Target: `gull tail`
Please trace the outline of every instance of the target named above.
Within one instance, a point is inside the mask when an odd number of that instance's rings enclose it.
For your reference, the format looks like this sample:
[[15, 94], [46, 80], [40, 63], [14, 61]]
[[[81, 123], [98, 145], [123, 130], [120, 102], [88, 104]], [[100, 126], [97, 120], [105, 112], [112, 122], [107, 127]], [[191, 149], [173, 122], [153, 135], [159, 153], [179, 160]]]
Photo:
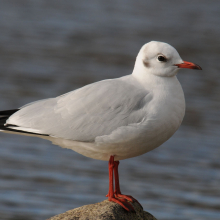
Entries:
[[7, 119], [13, 114], [19, 110], [20, 109], [12, 109], [14, 110], [10, 110], [0, 111], [0, 130], [8, 130], [7, 127], [8, 126], [5, 126]]
[[[20, 127], [16, 125], [8, 124], [6, 122], [8, 118], [16, 112], [20, 110], [21, 109], [11, 109], [13, 110], [8, 110], [0, 111], [0, 131], [1, 131], [9, 133], [14, 133], [26, 135], [28, 134], [32, 135], [49, 136], [46, 134], [41, 134], [33, 132], [29, 132], [32, 131], [34, 131], [34, 129], [29, 129]], [[29, 130], [31, 131], [28, 131]]]

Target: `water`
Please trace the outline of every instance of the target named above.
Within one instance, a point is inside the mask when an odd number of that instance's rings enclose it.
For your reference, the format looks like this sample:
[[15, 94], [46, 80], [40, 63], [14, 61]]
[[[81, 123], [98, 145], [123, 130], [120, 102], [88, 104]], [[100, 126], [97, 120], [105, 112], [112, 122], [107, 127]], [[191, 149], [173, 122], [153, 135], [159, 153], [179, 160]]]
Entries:
[[[126, 194], [131, 194], [140, 201], [144, 208], [160, 220], [220, 220], [220, 214], [220, 149], [219, 145], [220, 113], [220, 84], [219, 71], [220, 31], [219, 27], [220, 17], [220, 2], [199, 0], [178, 2], [170, 0], [165, 2], [155, 1], [69, 1], [12, 0], [0, 2], [0, 105], [2, 110], [16, 108], [29, 102], [44, 98], [53, 97], [102, 79], [119, 77], [131, 73], [137, 53], [142, 45], [152, 39], [167, 42], [177, 48], [183, 59], [197, 63], [203, 67], [203, 71], [183, 70], [177, 75], [185, 92], [187, 107], [183, 125], [173, 137], [159, 148], [142, 156], [122, 161], [119, 168], [122, 192]], [[108, 175], [107, 162], [93, 160], [66, 149], [62, 149], [44, 140], [28, 137], [0, 133], [0, 218], [10, 220], [27, 219], [34, 220], [43, 219], [76, 207], [104, 200], [108, 189]]]

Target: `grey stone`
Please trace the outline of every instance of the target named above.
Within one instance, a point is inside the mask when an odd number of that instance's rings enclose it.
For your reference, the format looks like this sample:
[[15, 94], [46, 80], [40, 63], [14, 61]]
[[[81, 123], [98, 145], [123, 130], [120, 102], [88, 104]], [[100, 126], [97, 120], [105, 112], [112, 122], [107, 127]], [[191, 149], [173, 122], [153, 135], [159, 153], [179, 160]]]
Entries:
[[149, 213], [145, 211], [143, 211], [142, 207], [137, 203], [132, 203], [133, 206], [136, 212], [136, 213], [132, 212], [128, 212], [125, 210], [119, 205], [115, 203], [105, 200], [99, 203], [87, 205], [67, 211], [67, 212], [57, 215], [48, 219], [49, 220], [157, 220], [156, 218]]

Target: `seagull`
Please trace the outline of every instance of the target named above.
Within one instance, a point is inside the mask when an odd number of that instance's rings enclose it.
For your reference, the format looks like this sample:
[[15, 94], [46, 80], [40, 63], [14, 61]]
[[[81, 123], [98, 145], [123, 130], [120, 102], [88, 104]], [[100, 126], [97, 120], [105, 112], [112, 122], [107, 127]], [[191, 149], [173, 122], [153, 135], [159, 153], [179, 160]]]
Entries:
[[201, 70], [201, 67], [191, 62], [183, 61], [175, 48], [166, 43], [156, 41], [152, 41], [142, 46], [137, 56], [133, 72], [129, 75], [114, 79], [109, 79], [93, 83], [60, 96], [54, 98], [44, 99], [30, 103], [17, 109], [7, 110], [0, 112], [0, 130], [9, 133], [13, 133], [30, 136], [36, 136], [50, 141], [54, 144], [66, 148], [71, 149], [87, 157], [100, 160], [108, 161], [109, 175], [109, 190], [107, 196], [109, 201], [117, 203], [128, 211], [135, 211], [131, 203], [137, 201], [131, 196], [122, 194], [120, 189], [118, 168], [120, 160], [131, 158], [144, 154], [158, 147], [170, 138], [177, 130], [181, 124], [185, 113], [185, 102], [183, 90], [176, 76], [179, 69], [184, 68]]

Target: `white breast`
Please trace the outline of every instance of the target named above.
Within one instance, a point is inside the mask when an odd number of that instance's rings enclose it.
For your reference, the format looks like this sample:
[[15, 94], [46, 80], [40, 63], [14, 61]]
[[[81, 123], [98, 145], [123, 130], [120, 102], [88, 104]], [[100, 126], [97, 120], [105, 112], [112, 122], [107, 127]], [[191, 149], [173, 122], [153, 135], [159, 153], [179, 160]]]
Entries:
[[[174, 134], [181, 124], [185, 113], [185, 103], [184, 94], [181, 86], [179, 82], [176, 77], [168, 78], [163, 77], [161, 81], [165, 80], [167, 81], [158, 85], [152, 90], [154, 93], [152, 102], [148, 105], [146, 110], [146, 114], [148, 114], [148, 118], [151, 122], [147, 129], [150, 132], [151, 136], [148, 144], [151, 145], [149, 148], [147, 146], [145, 147], [151, 150], [160, 145], [170, 138]], [[150, 141], [153, 144], [149, 144]]]
[[[137, 132], [133, 131], [134, 137], [130, 142], [124, 145], [127, 150], [118, 152], [117, 153], [119, 159], [124, 159], [140, 155], [152, 150], [159, 146], [170, 138], [174, 134], [181, 124], [185, 113], [185, 103], [184, 94], [181, 86], [179, 82], [176, 77], [169, 78], [161, 77], [158, 82], [154, 83], [155, 87], [150, 89], [153, 94], [153, 98], [150, 103], [146, 104], [145, 112], [146, 118], [139, 124], [137, 124], [136, 128]], [[123, 149], [122, 145], [117, 148], [119, 149]], [[132, 133], [128, 135], [132, 137]]]

